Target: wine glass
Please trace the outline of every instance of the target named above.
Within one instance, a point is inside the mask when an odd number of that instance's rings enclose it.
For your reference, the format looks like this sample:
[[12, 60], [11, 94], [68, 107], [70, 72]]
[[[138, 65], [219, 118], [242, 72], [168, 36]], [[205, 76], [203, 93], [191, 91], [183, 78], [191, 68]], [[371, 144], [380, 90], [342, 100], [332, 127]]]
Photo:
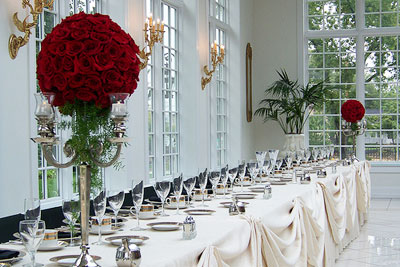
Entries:
[[279, 171], [283, 163], [283, 159], [282, 158], [278, 158], [276, 161], [276, 169]]
[[183, 185], [187, 193], [188, 197], [188, 204], [190, 208], [191, 206], [191, 195], [194, 188], [196, 182], [197, 176], [189, 178], [184, 181], [183, 180]]
[[220, 174], [220, 179], [223, 185], [223, 197], [226, 198], [226, 190], [228, 178], [228, 165], [225, 166], [227, 167], [222, 168]]
[[66, 200], [63, 200], [62, 206], [62, 210], [65, 218], [67, 219], [69, 228], [70, 228], [70, 242], [69, 246], [77, 246], [78, 244], [73, 242], [74, 231], [75, 229], [75, 225], [80, 216], [80, 202], [78, 198], [76, 197], [71, 198]]
[[279, 150], [274, 149], [270, 149], [269, 151], [268, 149], [268, 153], [271, 161], [272, 166], [272, 170], [274, 170], [276, 161], [279, 153]]
[[236, 177], [238, 173], [238, 168], [236, 167], [231, 169], [228, 172], [228, 177], [231, 184], [232, 194], [233, 192], [234, 179], [236, 178]]
[[168, 181], [160, 181], [155, 183], [154, 188], [158, 197], [159, 197], [162, 203], [162, 211], [161, 216], [170, 216], [166, 214], [164, 208], [165, 199], [166, 199], [170, 191], [171, 187], [171, 183]]
[[301, 163], [301, 162], [303, 159], [304, 154], [303, 151], [299, 150], [297, 150], [295, 156], [296, 162], [300, 167]]
[[117, 217], [119, 211], [123, 204], [125, 196], [125, 194], [124, 190], [120, 190], [122, 191], [108, 191], [108, 202], [110, 206], [114, 213], [115, 219], [115, 227], [117, 227], [118, 218]]
[[199, 174], [199, 178], [198, 180], [202, 196], [202, 202], [201, 206], [203, 207], [207, 207], [208, 206], [204, 204], [204, 199], [205, 191], [207, 183], [207, 176], [206, 172], [202, 172]]
[[143, 230], [145, 229], [140, 227], [139, 216], [140, 209], [143, 201], [144, 190], [143, 181], [137, 182], [133, 181], [133, 188], [131, 192], [134, 206], [136, 213], [137, 222], [137, 226], [130, 230], [137, 231]]
[[182, 192], [183, 186], [183, 179], [182, 174], [178, 177], [173, 179], [172, 183], [172, 187], [175, 198], [176, 198], [177, 206], [176, 214], [179, 215], [180, 197]]
[[44, 237], [45, 229], [45, 222], [41, 220], [24, 220], [19, 222], [19, 232], [24, 246], [31, 258], [31, 263], [22, 266], [32, 266], [30, 267], [45, 266], [42, 264], [36, 263], [35, 256], [38, 248]]
[[264, 160], [264, 163], [261, 169], [261, 172], [266, 175], [269, 176], [270, 171], [271, 167], [271, 160]]
[[251, 161], [247, 163], [247, 168], [252, 179], [252, 181], [255, 181], [256, 169], [256, 165], [257, 163], [253, 160], [249, 160]]
[[287, 167], [289, 173], [293, 160], [293, 152], [289, 151], [288, 151], [284, 154], [286, 154], [284, 159]]
[[40, 200], [37, 198], [27, 198], [25, 199], [24, 200], [24, 216], [25, 220], [40, 220], [41, 215], [41, 211]]
[[305, 149], [304, 152], [304, 157], [306, 162], [308, 163], [310, 159], [311, 155], [311, 151], [309, 149]]
[[103, 186], [102, 188], [97, 189], [94, 190], [93, 199], [93, 205], [95, 214], [97, 218], [98, 226], [98, 241], [97, 241], [91, 244], [101, 245], [104, 244], [101, 237], [101, 233], [102, 223], [106, 208], [106, 190]]
[[221, 173], [220, 171], [211, 171], [208, 176], [208, 178], [210, 181], [212, 185], [213, 195], [215, 199], [216, 197], [216, 188], [218, 183], [220, 179]]
[[319, 149], [316, 147], [314, 147], [312, 151], [312, 155], [313, 159], [315, 162], [318, 161], [319, 153]]
[[243, 164], [239, 164], [238, 168], [238, 172], [241, 186], [241, 192], [243, 192], [243, 181], [246, 171], [246, 167], [245, 163], [241, 163]]
[[258, 168], [261, 169], [262, 169], [262, 168], [264, 164], [265, 158], [267, 154], [267, 152], [265, 151], [256, 151], [256, 157], [258, 165]]

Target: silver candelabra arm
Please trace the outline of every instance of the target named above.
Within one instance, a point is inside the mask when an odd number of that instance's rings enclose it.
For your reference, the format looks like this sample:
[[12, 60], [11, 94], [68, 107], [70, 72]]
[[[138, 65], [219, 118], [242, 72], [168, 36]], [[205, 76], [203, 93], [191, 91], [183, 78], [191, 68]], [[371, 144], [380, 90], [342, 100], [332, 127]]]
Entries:
[[95, 147], [91, 147], [90, 152], [91, 158], [94, 163], [98, 166], [104, 168], [112, 166], [118, 159], [120, 156], [122, 148], [122, 142], [118, 142], [117, 145], [117, 149], [114, 156], [113, 157], [109, 162], [102, 162], [99, 160], [98, 159], [100, 156], [102, 152], [102, 144], [100, 143]]
[[68, 162], [64, 163], [59, 163], [54, 157], [52, 150], [54, 144], [48, 143], [41, 143], [43, 154], [48, 163], [53, 166], [59, 168], [66, 168], [72, 166], [75, 162], [78, 156], [69, 144], [65, 144], [64, 147], [64, 154], [68, 157], [72, 157]]

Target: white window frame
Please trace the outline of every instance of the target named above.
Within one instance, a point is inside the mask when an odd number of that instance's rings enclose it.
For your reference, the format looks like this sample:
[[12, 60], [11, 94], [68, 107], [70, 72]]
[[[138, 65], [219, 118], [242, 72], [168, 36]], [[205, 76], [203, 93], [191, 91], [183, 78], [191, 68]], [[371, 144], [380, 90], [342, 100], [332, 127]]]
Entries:
[[[230, 146], [229, 137], [229, 124], [230, 120], [229, 113], [229, 73], [227, 70], [229, 67], [229, 58], [226, 52], [223, 64], [223, 79], [225, 95], [225, 131], [217, 132], [217, 121], [218, 117], [217, 112], [217, 85], [219, 81], [216, 76], [216, 72], [215, 72], [210, 84], [210, 92], [209, 96], [210, 106], [210, 141], [210, 152], [211, 168], [219, 168], [227, 164], [229, 159], [228, 155]], [[229, 37], [231, 30], [229, 23], [229, 0], [225, 0], [225, 6], [223, 6], [225, 10], [224, 22], [216, 18], [215, 10], [216, 11], [215, 5], [217, 5], [216, 0], [208, 0], [208, 12], [209, 48], [216, 38], [216, 29], [219, 29], [225, 33], [225, 47], [229, 47]], [[224, 148], [217, 148], [217, 141], [218, 133], [225, 135]], [[218, 159], [218, 151], [224, 151], [224, 157], [223, 159]], [[217, 163], [220, 160], [220, 164]]]
[[[164, 147], [163, 142], [164, 134], [171, 134], [163, 131], [163, 108], [162, 97], [163, 93], [162, 74], [163, 69], [162, 56], [163, 44], [156, 44], [153, 49], [152, 60], [152, 64], [153, 70], [152, 74], [153, 82], [153, 116], [154, 160], [154, 178], [149, 178], [149, 160], [150, 156], [149, 151], [149, 134], [147, 125], [148, 121], [148, 105], [145, 105], [146, 121], [146, 134], [147, 138], [146, 153], [147, 157], [146, 164], [146, 174], [147, 182], [150, 184], [154, 183], [156, 180], [171, 179], [175, 174], [180, 172], [181, 155], [180, 150], [181, 140], [180, 118], [181, 108], [180, 101], [181, 97], [180, 84], [180, 70], [181, 68], [180, 49], [182, 42], [182, 15], [181, 15], [183, 4], [182, 0], [153, 0], [153, 19], [162, 18], [161, 7], [162, 2], [163, 3], [176, 9], [176, 25], [175, 27], [177, 36], [176, 45], [176, 69], [178, 82], [176, 83], [177, 101], [177, 129], [176, 133], [178, 137], [178, 150], [176, 154], [178, 159], [178, 168], [169, 175], [164, 175], [164, 157], [172, 154], [170, 153], [164, 155]], [[147, 7], [145, 7], [144, 14], [146, 14]], [[146, 92], [145, 97], [146, 101], [148, 100]], [[145, 88], [148, 89], [148, 81]], [[146, 76], [146, 82], [148, 77]]]
[[[311, 38], [337, 38], [356, 37], [356, 98], [364, 104], [365, 100], [364, 69], [364, 38], [370, 36], [400, 36], [400, 27], [365, 28], [365, 15], [364, 10], [365, 4], [365, 0], [356, 0], [356, 29], [336, 30], [308, 31], [308, 9], [307, 0], [297, 0], [298, 20], [298, 34], [299, 68], [298, 76], [303, 78], [303, 82], [305, 85], [308, 81], [308, 74], [307, 70], [308, 66], [308, 52], [307, 39]], [[365, 161], [365, 135], [357, 136], [357, 157]], [[400, 161], [374, 161], [372, 165], [381, 166], [400, 166]], [[307, 121], [305, 132], [306, 145], [308, 146], [309, 136], [309, 124]], [[378, 147], [382, 147], [381, 143]]]

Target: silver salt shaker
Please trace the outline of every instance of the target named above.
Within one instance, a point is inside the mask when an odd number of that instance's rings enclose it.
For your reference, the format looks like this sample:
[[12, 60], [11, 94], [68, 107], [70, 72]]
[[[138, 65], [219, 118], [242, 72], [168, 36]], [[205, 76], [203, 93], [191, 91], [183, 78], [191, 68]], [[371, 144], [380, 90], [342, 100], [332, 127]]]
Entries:
[[136, 267], [140, 266], [141, 260], [141, 254], [140, 250], [135, 244], [131, 243], [130, 243], [128, 238], [123, 238], [122, 240], [122, 244], [117, 248], [116, 255], [115, 259], [118, 267]]
[[264, 190], [263, 198], [266, 199], [270, 199], [272, 196], [272, 190], [271, 185], [268, 181], [265, 185]]
[[184, 221], [183, 224], [183, 239], [186, 240], [190, 240], [195, 238], [197, 234], [196, 228], [196, 224], [192, 216], [187, 216]]
[[239, 211], [237, 203], [237, 198], [234, 196], [232, 196], [232, 201], [229, 207], [229, 215], [234, 216], [234, 215], [238, 215], [239, 213]]

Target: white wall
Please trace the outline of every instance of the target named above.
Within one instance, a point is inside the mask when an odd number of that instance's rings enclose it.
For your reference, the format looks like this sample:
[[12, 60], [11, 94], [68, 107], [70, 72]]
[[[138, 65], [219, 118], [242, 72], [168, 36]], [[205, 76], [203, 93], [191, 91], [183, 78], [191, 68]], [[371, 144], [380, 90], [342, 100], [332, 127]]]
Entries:
[[[276, 71], [284, 67], [291, 78], [296, 79], [301, 71], [300, 67], [303, 62], [299, 62], [298, 39], [298, 34], [302, 34], [299, 25], [298, 12], [300, 0], [254, 0], [254, 24], [253, 31], [254, 39], [253, 52], [254, 68], [253, 85], [253, 112], [257, 107], [259, 100], [264, 96], [263, 92], [267, 86], [277, 79]], [[400, 167], [384, 166], [378, 167], [374, 162], [371, 171], [372, 197], [393, 197], [400, 198]], [[284, 143], [284, 138], [283, 133], [278, 124], [274, 122], [263, 123], [259, 118], [255, 118], [253, 124], [254, 136], [253, 147], [253, 151], [271, 148], [282, 148]]]

